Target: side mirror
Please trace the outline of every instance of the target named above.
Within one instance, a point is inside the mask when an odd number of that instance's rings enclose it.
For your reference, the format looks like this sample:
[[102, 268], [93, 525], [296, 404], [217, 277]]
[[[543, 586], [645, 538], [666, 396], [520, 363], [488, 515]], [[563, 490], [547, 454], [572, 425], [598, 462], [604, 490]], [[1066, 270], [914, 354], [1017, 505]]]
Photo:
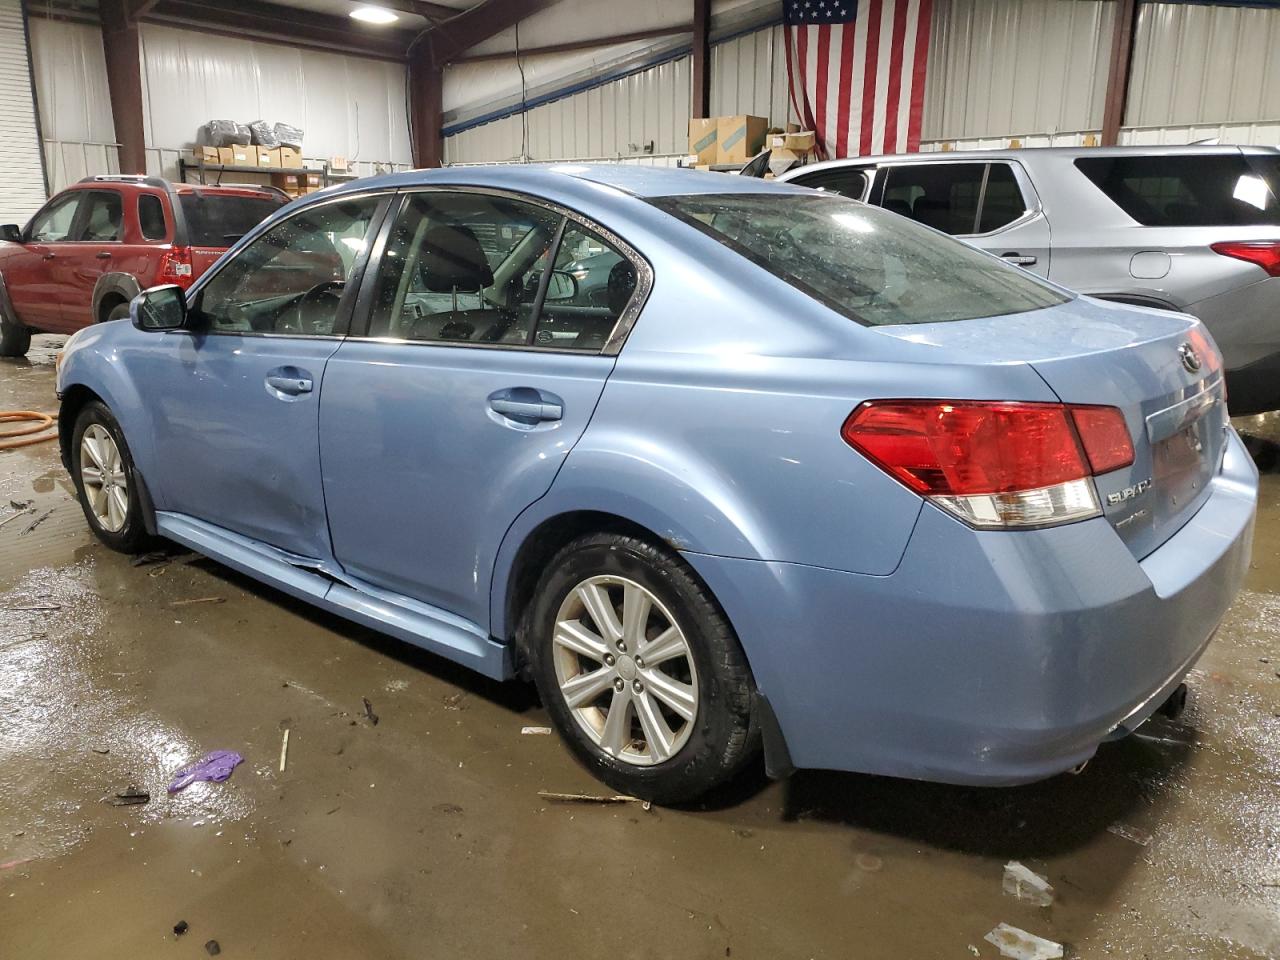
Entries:
[[188, 310], [184, 292], [181, 287], [172, 284], [154, 287], [140, 293], [130, 304], [130, 320], [137, 329], [145, 331], [164, 331], [182, 329], [187, 324]]
[[578, 296], [578, 281], [570, 272], [555, 270], [551, 274], [545, 298], [546, 302], [566, 301], [574, 299]]
[[15, 224], [5, 224], [0, 226], [0, 240], [13, 243], [22, 243], [22, 235], [21, 228]]

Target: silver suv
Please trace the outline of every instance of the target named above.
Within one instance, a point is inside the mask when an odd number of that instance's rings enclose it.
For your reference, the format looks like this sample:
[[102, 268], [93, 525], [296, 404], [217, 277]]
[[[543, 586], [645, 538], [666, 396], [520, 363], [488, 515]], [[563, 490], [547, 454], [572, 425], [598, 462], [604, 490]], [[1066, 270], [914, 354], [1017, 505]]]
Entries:
[[1182, 147], [1062, 148], [958, 152], [856, 158], [825, 162], [788, 171], [777, 179], [866, 200], [952, 235], [1082, 293], [1113, 301], [1188, 312], [1204, 320], [1225, 356], [1231, 411], [1241, 415], [1280, 408], [1280, 150], [1265, 147], [1188, 146]]

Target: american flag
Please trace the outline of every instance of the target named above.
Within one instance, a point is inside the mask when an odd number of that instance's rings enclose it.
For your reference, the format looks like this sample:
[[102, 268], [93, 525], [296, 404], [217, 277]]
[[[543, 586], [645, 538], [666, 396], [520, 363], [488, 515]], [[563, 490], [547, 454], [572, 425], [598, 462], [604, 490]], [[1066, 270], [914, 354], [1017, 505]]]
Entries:
[[815, 132], [819, 154], [826, 158], [913, 151], [919, 147], [932, 0], [784, 0], [784, 26], [791, 101], [802, 126]]

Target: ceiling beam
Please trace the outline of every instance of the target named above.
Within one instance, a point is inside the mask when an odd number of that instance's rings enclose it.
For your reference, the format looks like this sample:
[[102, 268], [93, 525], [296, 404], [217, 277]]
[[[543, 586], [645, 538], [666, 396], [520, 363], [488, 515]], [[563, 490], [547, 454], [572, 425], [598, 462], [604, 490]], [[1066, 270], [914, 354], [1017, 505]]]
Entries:
[[159, 0], [145, 16], [146, 21], [207, 30], [229, 36], [265, 40], [288, 45], [329, 50], [403, 61], [414, 33], [406, 30], [367, 27], [349, 18], [309, 12], [286, 6], [252, 0]]
[[434, 22], [446, 20], [460, 14], [463, 10], [424, 0], [372, 0], [375, 4], [395, 11], [412, 14]]
[[711, 81], [710, 56], [711, 0], [693, 0], [693, 31], [691, 75], [691, 117], [702, 118], [710, 116], [710, 101]]
[[109, 96], [116, 140], [119, 144], [118, 161], [120, 173], [146, 174], [145, 138], [139, 31], [137, 23], [129, 17], [130, 3], [126, 0], [101, 0], [99, 8]]
[[[536, 47], [522, 47], [520, 51], [521, 57], [568, 52], [585, 49], [590, 49], [669, 36], [689, 34], [694, 30], [691, 24], [666, 28], [657, 28], [596, 38], [565, 42]], [[515, 50], [501, 52], [458, 56], [451, 62], [454, 64], [472, 63], [512, 59], [515, 55]]]
[[1117, 145], [1120, 129], [1122, 125], [1130, 86], [1133, 46], [1140, 6], [1137, 0], [1120, 0], [1115, 5], [1115, 15], [1109, 71], [1104, 101], [1104, 114], [1101, 141], [1102, 146]]
[[127, 0], [126, 4], [127, 16], [130, 21], [136, 21], [150, 12], [157, 4], [160, 0]]

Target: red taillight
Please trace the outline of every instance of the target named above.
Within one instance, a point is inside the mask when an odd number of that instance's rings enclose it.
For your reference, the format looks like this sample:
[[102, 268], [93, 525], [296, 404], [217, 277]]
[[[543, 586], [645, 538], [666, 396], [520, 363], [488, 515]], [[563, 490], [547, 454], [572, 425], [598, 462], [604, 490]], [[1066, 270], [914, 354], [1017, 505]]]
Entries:
[[158, 283], [163, 284], [177, 284], [185, 290], [190, 287], [194, 280], [193, 262], [191, 248], [187, 247], [174, 246], [164, 254], [161, 260]]
[[1250, 262], [1262, 268], [1269, 276], [1280, 277], [1280, 241], [1231, 241], [1211, 244], [1211, 249], [1218, 254]]
[[863, 402], [849, 417], [842, 428], [843, 439], [903, 484], [977, 526], [1011, 526], [1060, 522], [1097, 514], [1100, 508], [1089, 476], [1131, 464], [1134, 452], [1123, 415], [1117, 408], [1041, 403], [915, 400], [888, 400]]
[[1070, 410], [1076, 430], [1084, 447], [1093, 475], [1098, 475], [1131, 465], [1134, 459], [1134, 451], [1127, 425], [1122, 412], [1118, 408], [1101, 406], [1070, 406]]

